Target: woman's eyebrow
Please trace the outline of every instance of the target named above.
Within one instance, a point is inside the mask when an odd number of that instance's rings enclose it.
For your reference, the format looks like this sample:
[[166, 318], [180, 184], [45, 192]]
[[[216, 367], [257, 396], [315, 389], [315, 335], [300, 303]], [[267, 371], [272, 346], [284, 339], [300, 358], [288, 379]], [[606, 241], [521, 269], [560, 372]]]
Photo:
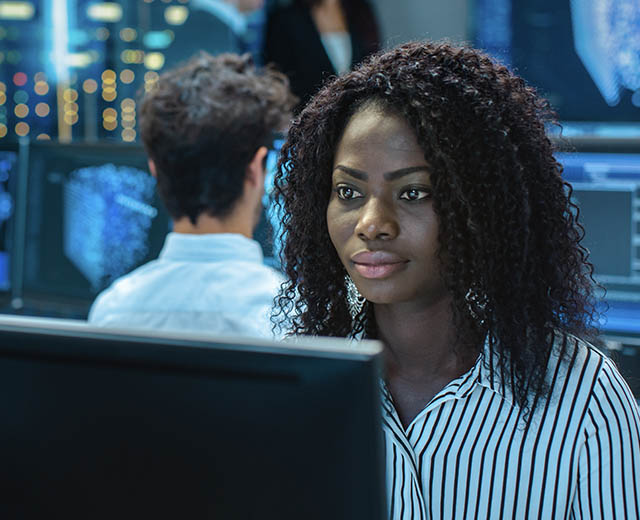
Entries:
[[[428, 173], [428, 165], [422, 165], [420, 166], [408, 167], [384, 173], [383, 176], [385, 180], [392, 181], [412, 173], [420, 171], [424, 171]], [[339, 170], [359, 180], [368, 180], [368, 174], [364, 171], [352, 168], [340, 164], [335, 166], [334, 171]]]

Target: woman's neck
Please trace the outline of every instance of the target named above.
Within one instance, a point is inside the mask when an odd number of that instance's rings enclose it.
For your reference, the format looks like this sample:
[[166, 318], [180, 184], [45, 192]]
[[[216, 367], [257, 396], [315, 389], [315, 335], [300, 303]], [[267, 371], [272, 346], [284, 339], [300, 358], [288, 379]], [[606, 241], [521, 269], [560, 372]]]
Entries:
[[454, 325], [450, 297], [426, 306], [416, 306], [411, 304], [375, 305], [374, 310], [379, 336], [385, 345], [385, 359], [386, 379], [401, 420], [406, 427], [413, 419], [444, 386], [469, 370], [477, 358], [477, 351], [458, 343], [459, 339]]

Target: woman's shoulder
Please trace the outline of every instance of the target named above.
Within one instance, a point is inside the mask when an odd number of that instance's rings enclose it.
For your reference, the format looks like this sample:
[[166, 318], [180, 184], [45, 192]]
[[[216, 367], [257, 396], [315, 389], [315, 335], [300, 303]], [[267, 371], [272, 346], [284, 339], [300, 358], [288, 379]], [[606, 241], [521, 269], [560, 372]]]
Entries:
[[609, 410], [612, 414], [617, 410], [627, 410], [632, 407], [637, 411], [637, 402], [630, 389], [613, 360], [601, 350], [588, 341], [570, 334], [558, 334], [549, 364], [547, 375], [551, 401], [574, 412], [582, 410], [585, 415], [593, 414], [593, 410]]

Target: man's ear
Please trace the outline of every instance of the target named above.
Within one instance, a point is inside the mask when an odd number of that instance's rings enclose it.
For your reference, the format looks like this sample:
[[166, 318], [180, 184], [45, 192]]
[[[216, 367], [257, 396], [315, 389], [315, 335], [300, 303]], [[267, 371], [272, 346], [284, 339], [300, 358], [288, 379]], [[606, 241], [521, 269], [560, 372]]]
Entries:
[[149, 171], [154, 178], [157, 178], [157, 173], [155, 164], [153, 160], [149, 158], [148, 161], [148, 163]]
[[245, 180], [253, 185], [263, 184], [265, 175], [264, 161], [268, 151], [265, 146], [261, 146], [255, 153], [253, 157], [247, 166]]

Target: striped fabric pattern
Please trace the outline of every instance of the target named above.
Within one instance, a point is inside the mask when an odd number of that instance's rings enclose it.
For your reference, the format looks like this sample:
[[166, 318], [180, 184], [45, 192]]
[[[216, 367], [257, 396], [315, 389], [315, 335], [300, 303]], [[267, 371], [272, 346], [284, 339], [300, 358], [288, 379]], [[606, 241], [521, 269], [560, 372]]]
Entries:
[[571, 337], [576, 347], [570, 359], [561, 362], [555, 353], [549, 363], [548, 380], [551, 390], [550, 397], [541, 402], [528, 424], [507, 388], [502, 385], [497, 371], [491, 371], [491, 357], [487, 350], [470, 371], [447, 385], [404, 430], [387, 389], [383, 384], [383, 426], [385, 439], [387, 472], [387, 498], [390, 519], [640, 519], [640, 417], [637, 404], [629, 388], [611, 361], [590, 345]]

